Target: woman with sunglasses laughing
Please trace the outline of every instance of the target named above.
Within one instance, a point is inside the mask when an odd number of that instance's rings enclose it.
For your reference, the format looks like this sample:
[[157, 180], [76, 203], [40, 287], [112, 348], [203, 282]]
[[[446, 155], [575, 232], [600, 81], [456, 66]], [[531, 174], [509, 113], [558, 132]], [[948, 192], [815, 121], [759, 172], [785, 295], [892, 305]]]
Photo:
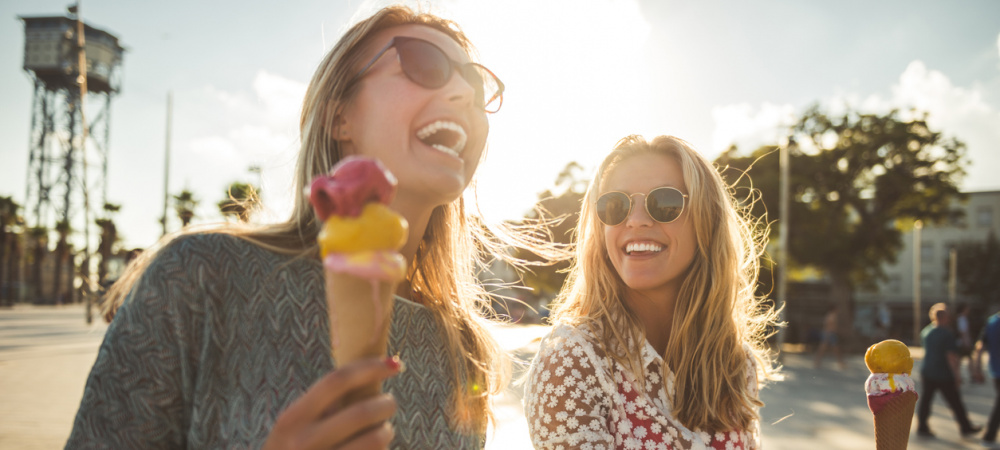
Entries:
[[[114, 317], [89, 379], [67, 448], [373, 448], [440, 449], [482, 448], [490, 411], [487, 398], [504, 388], [510, 370], [481, 315], [490, 308], [487, 294], [473, 276], [484, 249], [502, 252], [517, 236], [499, 243], [495, 234], [487, 241], [474, 207], [466, 207], [462, 197], [482, 158], [489, 129], [487, 114], [500, 108], [504, 86], [492, 72], [471, 60], [472, 45], [454, 22], [400, 6], [386, 7], [348, 29], [319, 65], [307, 89], [301, 115], [300, 148], [295, 178], [297, 196], [291, 218], [278, 224], [192, 228], [161, 242], [158, 250], [146, 252], [108, 295], [107, 318]], [[331, 355], [323, 276], [316, 240], [321, 225], [302, 190], [349, 154], [379, 159], [398, 179], [397, 195], [389, 206], [409, 222], [409, 237], [402, 251], [410, 270], [396, 294], [389, 339], [389, 357], [335, 367]], [[338, 405], [344, 393], [363, 385], [383, 382], [384, 395], [343, 408]]]
[[525, 408], [533, 444], [537, 448], [733, 449], [759, 447], [759, 384], [773, 372], [773, 364], [763, 346], [767, 326], [774, 323], [775, 313], [753, 296], [762, 241], [713, 166], [684, 140], [664, 135], [648, 141], [636, 135], [621, 140], [600, 166], [584, 198], [576, 235], [576, 256], [566, 282], [552, 309], [554, 328], [543, 341], [526, 379]]

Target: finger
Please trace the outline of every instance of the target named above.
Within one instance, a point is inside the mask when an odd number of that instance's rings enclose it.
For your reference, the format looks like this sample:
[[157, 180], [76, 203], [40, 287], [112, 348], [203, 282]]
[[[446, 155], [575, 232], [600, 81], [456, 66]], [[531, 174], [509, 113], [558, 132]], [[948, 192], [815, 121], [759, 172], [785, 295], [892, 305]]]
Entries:
[[379, 449], [389, 448], [388, 447], [394, 437], [394, 430], [390, 423], [385, 423], [366, 432], [349, 441], [350, 442], [338, 447], [338, 450], [356, 450]]
[[306, 423], [316, 421], [328, 409], [330, 405], [343, 396], [346, 392], [367, 384], [380, 383], [385, 379], [400, 372], [401, 362], [395, 357], [390, 358], [372, 358], [349, 364], [328, 374], [315, 383], [282, 413], [275, 425], [277, 427], [287, 423]]
[[393, 397], [387, 393], [354, 404], [312, 426], [305, 440], [306, 448], [326, 448], [346, 442], [360, 434], [367, 434], [371, 428], [376, 428], [390, 419], [397, 409], [396, 403]]

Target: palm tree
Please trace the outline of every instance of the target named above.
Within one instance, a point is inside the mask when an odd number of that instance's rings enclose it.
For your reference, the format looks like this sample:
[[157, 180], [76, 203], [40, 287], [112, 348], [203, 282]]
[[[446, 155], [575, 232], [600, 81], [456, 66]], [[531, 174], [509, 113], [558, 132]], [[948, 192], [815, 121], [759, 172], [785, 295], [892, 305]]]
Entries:
[[174, 195], [174, 206], [178, 216], [182, 223], [182, 227], [188, 226], [195, 215], [194, 210], [197, 206], [200, 200], [195, 199], [192, 192], [187, 189], [183, 189], [179, 195]]
[[10, 257], [13, 252], [8, 252], [8, 248], [13, 249], [17, 236], [12, 229], [19, 221], [18, 213], [20, 206], [9, 196], [7, 197], [0, 197], [0, 305], [4, 305], [4, 302], [9, 300], [9, 289], [13, 281], [9, 275], [12, 271], [9, 268], [11, 264]]
[[118, 212], [122, 206], [115, 204], [105, 203], [104, 208], [106, 218], [95, 219], [95, 223], [101, 228], [101, 240], [97, 250], [101, 258], [98, 267], [98, 284], [103, 287], [107, 277], [107, 271], [108, 263], [113, 253], [112, 248], [118, 239], [116, 226], [113, 221], [113, 214]]
[[28, 233], [33, 243], [33, 252], [31, 276], [31, 280], [34, 288], [35, 300], [36, 304], [43, 296], [43, 287], [42, 272], [43, 262], [48, 251], [48, 230], [42, 226], [37, 226], [29, 229]]
[[66, 264], [70, 259], [71, 249], [68, 241], [68, 237], [72, 230], [70, 223], [66, 220], [61, 220], [56, 223], [56, 230], [59, 236], [55, 250], [56, 262], [54, 275], [54, 294], [57, 303], [61, 303], [64, 296], [62, 283], [63, 279], [63, 270]]
[[227, 197], [218, 203], [219, 211], [227, 218], [231, 216], [235, 217], [242, 222], [249, 222], [251, 216], [259, 207], [261, 203], [259, 193], [259, 189], [249, 184], [236, 181], [230, 184], [227, 190]]

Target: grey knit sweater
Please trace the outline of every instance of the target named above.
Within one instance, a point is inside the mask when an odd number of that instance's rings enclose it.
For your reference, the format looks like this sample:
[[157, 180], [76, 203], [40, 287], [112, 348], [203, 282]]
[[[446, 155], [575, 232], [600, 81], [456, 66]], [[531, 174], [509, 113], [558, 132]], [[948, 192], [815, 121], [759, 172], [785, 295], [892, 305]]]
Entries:
[[[178, 238], [159, 254], [135, 286], [108, 329], [86, 387], [67, 448], [157, 449], [161, 448], [260, 448], [281, 411], [332, 369], [322, 267], [318, 260], [293, 258], [269, 252], [240, 239], [217, 233]], [[392, 420], [396, 433], [392, 448], [423, 449], [482, 448], [483, 436], [460, 434], [449, 427], [446, 414], [453, 385], [444, 339], [430, 312], [420, 305], [396, 298], [388, 350], [407, 363], [407, 371], [387, 381], [383, 387], [395, 397], [400, 407]]]

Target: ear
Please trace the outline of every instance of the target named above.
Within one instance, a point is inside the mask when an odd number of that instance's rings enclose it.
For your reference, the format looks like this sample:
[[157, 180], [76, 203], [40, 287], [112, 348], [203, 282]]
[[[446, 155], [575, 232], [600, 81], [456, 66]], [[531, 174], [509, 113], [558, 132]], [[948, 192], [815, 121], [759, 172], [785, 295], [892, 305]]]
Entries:
[[351, 141], [351, 128], [343, 109], [337, 110], [331, 105], [327, 110], [325, 114], [326, 118], [323, 122], [329, 124], [327, 130], [329, 137], [333, 140], [340, 142]]

